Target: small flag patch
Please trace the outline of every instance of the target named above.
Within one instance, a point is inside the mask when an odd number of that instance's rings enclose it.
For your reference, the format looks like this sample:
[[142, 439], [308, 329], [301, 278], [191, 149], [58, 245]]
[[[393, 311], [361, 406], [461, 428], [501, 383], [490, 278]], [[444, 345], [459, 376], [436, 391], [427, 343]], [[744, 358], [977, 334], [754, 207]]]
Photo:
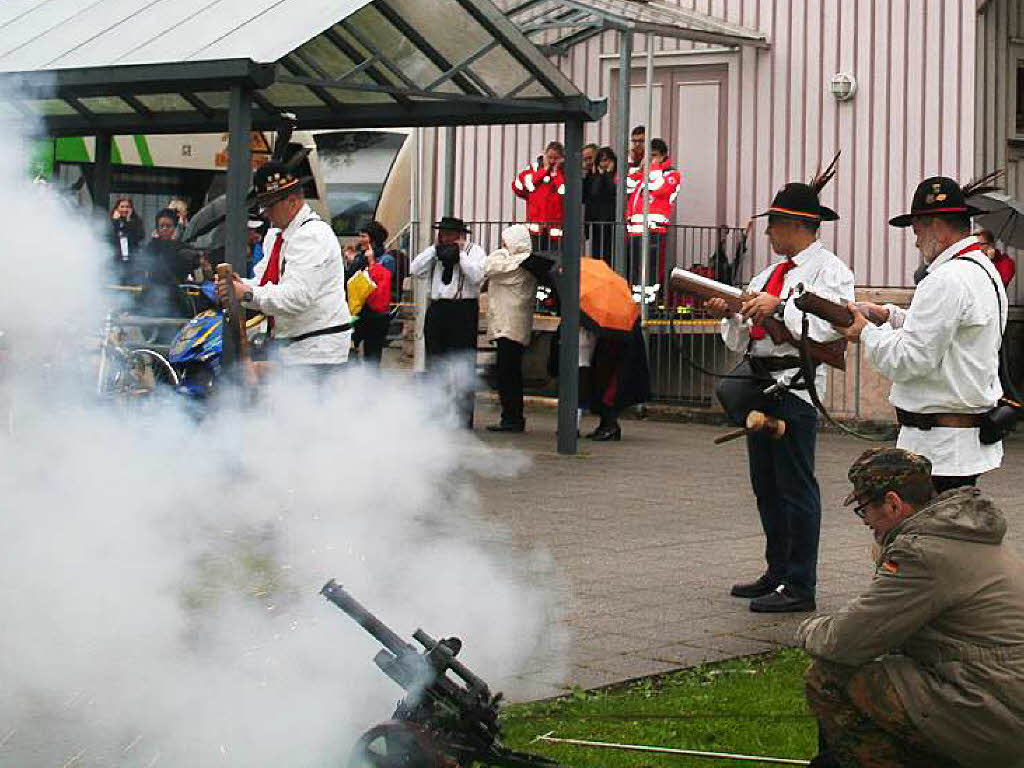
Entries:
[[899, 564], [895, 562], [889, 561], [884, 561], [881, 565], [882, 568], [888, 572], [894, 575], [898, 574], [899, 568]]

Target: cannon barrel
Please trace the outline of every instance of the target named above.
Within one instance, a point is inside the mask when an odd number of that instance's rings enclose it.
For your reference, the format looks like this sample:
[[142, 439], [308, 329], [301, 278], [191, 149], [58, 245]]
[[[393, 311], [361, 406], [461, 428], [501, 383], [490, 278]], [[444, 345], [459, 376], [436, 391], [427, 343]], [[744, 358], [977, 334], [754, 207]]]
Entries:
[[407, 643], [354, 598], [332, 579], [321, 590], [322, 595], [351, 617], [358, 624], [393, 654], [398, 657], [410, 653], [417, 653], [416, 649]]

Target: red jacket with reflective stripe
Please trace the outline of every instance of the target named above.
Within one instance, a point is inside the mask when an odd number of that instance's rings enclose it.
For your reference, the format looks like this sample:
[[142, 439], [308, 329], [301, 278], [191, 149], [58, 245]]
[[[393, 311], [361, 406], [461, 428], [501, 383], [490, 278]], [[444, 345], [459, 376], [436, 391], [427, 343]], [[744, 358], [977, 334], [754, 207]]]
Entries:
[[562, 237], [563, 199], [565, 191], [565, 180], [560, 166], [550, 173], [545, 165], [534, 162], [518, 174], [512, 186], [514, 194], [526, 201], [526, 221], [531, 234], [549, 234], [552, 238]]
[[[663, 162], [651, 162], [648, 181], [648, 227], [652, 233], [666, 233], [673, 216], [673, 209], [681, 181], [681, 173], [671, 165], [668, 157]], [[627, 231], [631, 236], [641, 236], [643, 232], [644, 207], [642, 182], [643, 178], [642, 166], [631, 166], [627, 181], [627, 194], [626, 209]]]

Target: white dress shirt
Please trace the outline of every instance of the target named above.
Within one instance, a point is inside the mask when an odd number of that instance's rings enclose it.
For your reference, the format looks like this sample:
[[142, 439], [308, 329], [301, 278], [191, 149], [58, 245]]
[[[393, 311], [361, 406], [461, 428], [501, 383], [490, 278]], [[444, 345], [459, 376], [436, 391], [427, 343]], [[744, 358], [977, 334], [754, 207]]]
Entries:
[[[785, 275], [780, 297], [786, 301], [783, 317], [786, 326], [797, 340], [802, 336], [802, 313], [789, 299], [799, 284], [823, 298], [843, 303], [854, 300], [854, 276], [851, 270], [820, 242], [817, 240], [791, 259], [796, 263]], [[747, 352], [756, 357], [776, 357], [799, 356], [799, 350], [791, 344], [775, 344], [770, 336], [750, 342], [751, 321], [745, 321], [737, 314], [722, 321], [720, 330], [728, 348], [737, 352]], [[815, 341], [830, 342], [840, 337], [828, 322], [809, 314], [809, 336]], [[750, 292], [763, 291], [779, 262], [776, 262], [755, 276], [747, 287]], [[771, 373], [775, 380], [788, 386], [799, 369], [788, 369]], [[818, 365], [814, 382], [818, 392], [824, 395], [827, 375], [824, 365]], [[810, 396], [805, 389], [795, 389], [792, 393], [810, 403]]]
[[[926, 277], [919, 283], [899, 327], [866, 325], [860, 337], [868, 360], [876, 370], [893, 381], [888, 401], [896, 407], [915, 413], [984, 413], [995, 405], [1002, 394], [998, 373], [998, 352], [1006, 322], [1007, 298], [999, 276], [989, 259], [979, 250], [964, 254], [983, 267], [953, 257], [978, 240], [971, 235], [946, 249], [929, 265]], [[1003, 453], [1002, 444], [981, 445], [978, 428], [938, 427], [926, 430], [903, 426], [900, 430], [897, 446], [927, 456], [932, 462], [934, 476], [963, 476], [983, 473], [1000, 466]]]
[[[344, 269], [339, 244], [330, 225], [320, 219], [308, 206], [304, 204], [283, 232], [284, 241], [281, 253], [281, 275], [278, 284], [258, 285], [269, 263], [274, 244], [282, 233], [277, 228], [268, 231], [263, 244], [265, 256], [254, 268], [254, 277], [244, 281], [253, 292], [253, 300], [244, 305], [274, 318], [274, 338], [283, 340], [309, 332], [344, 324], [351, 320], [345, 294]], [[281, 344], [280, 359], [284, 365], [305, 364], [333, 364], [346, 362], [351, 344], [351, 330], [313, 337], [298, 342]]]
[[410, 265], [410, 272], [414, 277], [431, 279], [430, 292], [430, 300], [447, 299], [478, 299], [484, 276], [484, 263], [487, 255], [480, 245], [466, 241], [460, 244], [460, 261], [454, 268], [451, 282], [446, 285], [442, 282], [443, 266], [438, 263], [435, 245], [431, 245], [415, 257]]

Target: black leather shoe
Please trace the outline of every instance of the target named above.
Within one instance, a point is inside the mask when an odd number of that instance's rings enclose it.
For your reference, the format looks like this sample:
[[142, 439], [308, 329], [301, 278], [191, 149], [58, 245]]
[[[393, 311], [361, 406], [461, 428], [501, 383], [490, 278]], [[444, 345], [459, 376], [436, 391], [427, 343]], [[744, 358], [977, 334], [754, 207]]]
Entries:
[[814, 612], [817, 608], [814, 597], [800, 597], [791, 592], [788, 587], [784, 586], [770, 594], [751, 600], [749, 609], [754, 612], [766, 613]]
[[775, 591], [781, 583], [767, 574], [764, 574], [754, 582], [734, 584], [731, 589], [730, 594], [735, 597], [742, 598], [758, 598], [769, 594]]
[[600, 430], [590, 438], [597, 441], [621, 441], [622, 436], [621, 425], [616, 425], [613, 427]]
[[489, 425], [485, 428], [492, 432], [508, 432], [521, 433], [525, 431], [525, 422], [519, 423], [501, 423]]

